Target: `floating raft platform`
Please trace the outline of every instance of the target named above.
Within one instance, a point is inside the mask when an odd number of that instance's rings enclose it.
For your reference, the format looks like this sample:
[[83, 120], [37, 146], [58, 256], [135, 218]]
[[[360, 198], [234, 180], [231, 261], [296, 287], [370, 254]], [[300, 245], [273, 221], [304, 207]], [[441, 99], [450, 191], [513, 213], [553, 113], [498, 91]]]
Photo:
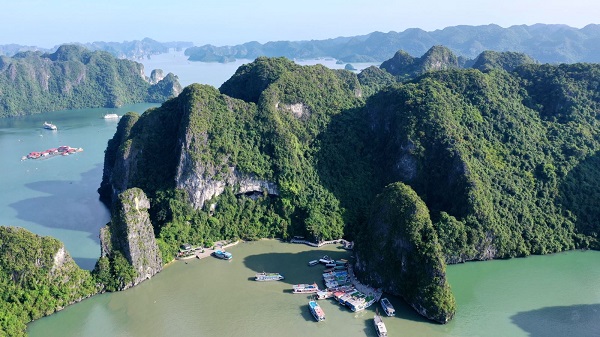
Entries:
[[45, 159], [56, 156], [68, 156], [68, 155], [83, 151], [83, 148], [73, 148], [69, 146], [61, 146], [57, 148], [52, 148], [44, 151], [38, 152], [37, 151], [31, 152], [27, 155], [22, 157], [21, 160], [32, 159]]

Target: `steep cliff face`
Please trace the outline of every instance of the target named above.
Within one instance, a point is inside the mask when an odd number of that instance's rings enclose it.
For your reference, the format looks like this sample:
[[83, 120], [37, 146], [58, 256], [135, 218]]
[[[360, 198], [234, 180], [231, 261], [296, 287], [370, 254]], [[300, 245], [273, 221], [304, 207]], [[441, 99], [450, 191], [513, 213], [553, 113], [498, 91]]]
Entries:
[[171, 74], [160, 80], [156, 73], [153, 79], [155, 83], [149, 83], [145, 76], [142, 64], [127, 60], [117, 59], [108, 53], [98, 51], [92, 52], [80, 46], [70, 45], [62, 45], [53, 54], [43, 54], [39, 52], [21, 52], [11, 58], [2, 56], [0, 63], [0, 91], [2, 95], [0, 102], [0, 117], [29, 114], [55, 110], [82, 108], [107, 107], [116, 107], [126, 104], [145, 102], [162, 102], [176, 95], [182, 90], [176, 78]]
[[101, 232], [101, 256], [110, 258], [119, 250], [135, 270], [135, 277], [129, 282], [122, 284], [121, 289], [126, 289], [150, 278], [162, 270], [162, 259], [156, 241], [148, 212], [150, 203], [143, 191], [137, 188], [131, 188], [118, 195], [118, 200], [113, 211], [111, 222]]
[[234, 194], [242, 194], [255, 192], [260, 193], [265, 192], [270, 195], [279, 195], [279, 189], [275, 183], [265, 180], [257, 179], [254, 175], [248, 174], [243, 174], [234, 167], [226, 167], [224, 172], [209, 164], [200, 162], [194, 162], [189, 153], [189, 142], [184, 142], [182, 145], [181, 157], [177, 168], [176, 183], [176, 187], [186, 191], [192, 206], [197, 209], [202, 208], [207, 201], [218, 196], [223, 193], [226, 187], [231, 187]]
[[357, 240], [355, 270], [359, 278], [390, 293], [403, 297], [417, 312], [426, 317], [441, 323], [446, 323], [452, 319], [455, 313], [455, 301], [446, 279], [444, 258], [426, 205], [409, 186], [401, 183], [388, 185], [375, 200], [368, 222]]
[[[148, 111], [141, 117], [131, 114], [126, 115], [120, 122], [114, 137], [109, 141], [106, 153], [103, 179], [99, 191], [104, 201], [108, 204], [120, 193], [132, 186], [138, 186], [149, 193], [153, 193], [160, 189], [178, 188], [184, 190], [189, 197], [190, 204], [195, 208], [201, 208], [205, 201], [220, 195], [228, 186], [237, 194], [266, 191], [269, 195], [278, 195], [279, 191], [275, 182], [259, 178], [259, 173], [248, 170], [248, 166], [266, 166], [264, 155], [258, 152], [255, 139], [244, 134], [244, 125], [250, 124], [256, 113], [256, 106], [221, 94], [215, 89], [209, 86], [191, 85], [183, 92], [180, 99], [167, 102], [161, 108]], [[244, 147], [252, 147], [253, 153], [246, 152]], [[234, 148], [241, 143], [243, 148]], [[238, 152], [244, 156], [237, 156]]]

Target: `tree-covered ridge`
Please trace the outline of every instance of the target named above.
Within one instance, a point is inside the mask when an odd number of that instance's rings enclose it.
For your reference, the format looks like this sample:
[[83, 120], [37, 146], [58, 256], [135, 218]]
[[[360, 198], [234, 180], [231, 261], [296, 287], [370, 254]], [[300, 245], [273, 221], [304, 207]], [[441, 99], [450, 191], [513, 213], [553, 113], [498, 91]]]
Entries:
[[452, 319], [456, 310], [455, 300], [446, 279], [444, 257], [426, 205], [408, 185], [398, 182], [385, 187], [373, 202], [369, 217], [356, 242], [356, 265], [355, 269], [360, 276], [374, 286], [381, 288], [385, 291], [402, 297], [420, 313], [424, 316], [444, 324]]
[[523, 53], [511, 52], [506, 52], [484, 51], [473, 61], [472, 68], [477, 69], [483, 72], [494, 69], [503, 69], [509, 72], [522, 65], [534, 64], [537, 63], [534, 59]]
[[[181, 95], [139, 117], [122, 120], [106, 154], [109, 167], [105, 167], [104, 191], [118, 192], [137, 185], [151, 198], [150, 214], [164, 262], [171, 259], [180, 243], [209, 244], [218, 239], [303, 236], [317, 241], [342, 237], [368, 241], [378, 225], [373, 223], [373, 214], [381, 214], [373, 202], [386, 185], [402, 182], [419, 198], [407, 198], [419, 209], [426, 207], [436, 239], [447, 263], [548, 253], [577, 248], [599, 248], [594, 193], [579, 193], [578, 184], [584, 175], [588, 192], [598, 185], [594, 168], [599, 145], [597, 121], [599, 64], [559, 65], [524, 64], [508, 72], [519, 54], [488, 55], [485, 70], [463, 69], [430, 71], [408, 82], [395, 83], [391, 75], [372, 67], [358, 75], [344, 70], [334, 71], [318, 65], [301, 67], [281, 58], [261, 58], [239, 70], [221, 90], [249, 101], [233, 98], [209, 86], [191, 85]], [[427, 316], [437, 320], [453, 310], [448, 290], [415, 297], [419, 305], [442, 310]], [[420, 281], [445, 288], [435, 272]], [[240, 192], [250, 179], [258, 187]], [[380, 281], [391, 286], [396, 282], [387, 276]], [[412, 219], [402, 226], [416, 226]], [[263, 188], [274, 183], [275, 189]]]
[[0, 336], [25, 336], [25, 324], [35, 319], [51, 314], [67, 305], [97, 293], [99, 289], [89, 271], [80, 269], [70, 257], [60, 242], [53, 238], [47, 237], [41, 237], [21, 228], [0, 226]]
[[413, 56], [422, 55], [433, 46], [444, 45], [460, 56], [472, 59], [482, 52], [488, 50], [500, 52], [509, 51], [520, 51], [541, 62], [555, 63], [600, 62], [596, 39], [600, 36], [600, 30], [596, 24], [591, 24], [580, 29], [562, 25], [551, 24], [517, 25], [505, 28], [490, 23], [490, 25], [474, 26], [461, 25], [428, 32], [418, 28], [411, 28], [401, 32], [374, 32], [363, 36], [341, 37], [324, 40], [298, 41], [273, 41], [262, 44], [255, 41], [233, 46], [219, 46], [207, 45], [188, 48], [185, 52], [191, 61], [217, 62], [230, 62], [236, 59], [254, 59], [261, 56], [274, 57], [286, 57], [290, 59], [309, 59], [331, 57], [347, 62], [380, 62], [389, 59], [400, 49]]
[[[174, 49], [180, 51], [185, 48], [193, 47], [193, 42], [176, 41], [168, 42], [159, 42], [147, 37], [141, 40], [137, 40], [118, 42], [113, 42], [97, 41], [89, 43], [68, 43], [79, 45], [91, 51], [105, 51], [117, 58], [140, 59], [154, 55], [168, 53], [170, 49]], [[46, 53], [53, 53], [61, 46], [55, 46], [51, 48], [43, 48], [35, 46], [27, 46], [15, 44], [7, 44], [5, 45], [0, 45], [0, 55], [12, 56], [20, 52], [35, 51], [40, 51]]]
[[[210, 86], [193, 85], [186, 88], [178, 98], [168, 101], [160, 108], [148, 111], [129, 127], [129, 118], [119, 124], [116, 138], [109, 143], [102, 193], [109, 193], [115, 188], [120, 191], [132, 186], [141, 187], [159, 206], [150, 208], [162, 250], [168, 244], [170, 251], [177, 248], [183, 239], [180, 233], [184, 230], [189, 236], [189, 241], [208, 244], [219, 239], [270, 237], [289, 234], [308, 235], [321, 239], [342, 237], [344, 222], [335, 197], [321, 185], [316, 168], [320, 134], [325, 131], [332, 117], [344, 110], [360, 105], [360, 85], [355, 75], [347, 71], [333, 71], [322, 66], [300, 67], [284, 59], [259, 59], [251, 65], [239, 70], [232, 80], [239, 82], [237, 92], [255, 93], [259, 85], [267, 88], [259, 94], [258, 104], [244, 102], [222, 94]], [[256, 201], [234, 198], [235, 186], [229, 185], [222, 195], [210, 202], [218, 205], [211, 218], [207, 208], [196, 210], [181, 205], [189, 202], [194, 190], [174, 192], [175, 182], [185, 188], [187, 175], [193, 175], [191, 181], [203, 181], [204, 186], [242, 176], [269, 181], [278, 186], [279, 198], [263, 197]], [[240, 217], [258, 208], [263, 212], [252, 225], [252, 230], [243, 227], [248, 222]], [[271, 74], [261, 81], [247, 79], [257, 74]], [[182, 229], [190, 224], [198, 224], [198, 228]]]
[[175, 76], [169, 75], [156, 85], [150, 85], [144, 75], [142, 64], [131, 61], [117, 59], [105, 52], [92, 52], [78, 46], [64, 44], [53, 54], [42, 54], [38, 52], [25, 52], [16, 54], [13, 58], [0, 56], [0, 117], [29, 114], [55, 110], [100, 107], [116, 107], [125, 104], [144, 102], [161, 102], [178, 94], [181, 88]]
[[398, 51], [392, 58], [383, 62], [379, 67], [395, 77], [397, 81], [403, 82], [417, 77], [426, 73], [443, 70], [471, 68], [477, 69], [484, 72], [494, 69], [503, 69], [509, 72], [522, 65], [533, 64], [537, 62], [528, 56], [522, 53], [512, 52], [504, 52], [484, 51], [473, 60], [467, 59], [460, 56], [456, 56], [449, 48], [442, 46], [432, 46], [425, 54], [420, 57], [413, 57], [403, 50]]
[[[572, 215], [590, 213], [574, 203], [566, 204], [561, 200], [571, 200], [569, 191], [577, 190], [575, 181], [566, 179], [570, 172], [598, 150], [596, 115], [598, 100], [596, 77], [599, 65], [534, 65], [518, 68], [515, 74], [495, 70], [485, 74], [474, 70], [430, 73], [414, 82], [389, 88], [373, 96], [367, 105], [372, 122], [381, 133], [375, 144], [375, 153], [381, 153], [381, 175], [386, 177], [386, 182], [403, 181], [409, 183], [429, 206], [448, 261], [541, 254], [581, 247], [597, 247], [596, 223], [582, 223], [583, 218]], [[574, 222], [578, 224], [588, 232], [576, 231]], [[570, 121], [561, 123], [567, 114]]]

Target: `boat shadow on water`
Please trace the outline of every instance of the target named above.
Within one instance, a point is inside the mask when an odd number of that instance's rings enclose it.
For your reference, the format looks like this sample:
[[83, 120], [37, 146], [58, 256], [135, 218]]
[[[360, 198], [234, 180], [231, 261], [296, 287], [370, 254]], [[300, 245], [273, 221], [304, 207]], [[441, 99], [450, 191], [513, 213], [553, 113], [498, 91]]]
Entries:
[[313, 322], [317, 323], [315, 319], [310, 311], [308, 303], [308, 299], [306, 305], [299, 306], [299, 310], [301, 315], [305, 320], [306, 321]]
[[349, 252], [340, 249], [339, 251], [312, 249], [307, 251], [303, 251], [296, 253], [270, 253], [246, 256], [243, 261], [246, 267], [258, 273], [266, 270], [280, 273], [286, 278], [277, 282], [289, 284], [289, 288], [291, 293], [292, 285], [297, 284], [307, 283], [311, 284], [315, 281], [322, 289], [322, 274], [324, 269], [324, 265], [309, 266], [307, 262], [320, 258], [325, 254], [334, 259], [348, 258]]
[[[81, 173], [81, 180], [77, 181], [56, 180], [40, 181], [24, 184], [29, 189], [46, 194], [45, 196], [38, 196], [21, 200], [8, 205], [17, 212], [16, 218], [50, 228], [83, 231], [89, 233], [89, 238], [99, 243], [98, 232], [110, 219], [110, 214], [105, 205], [100, 202], [96, 190], [99, 184], [98, 180], [102, 175], [103, 165], [99, 164], [91, 170]], [[95, 222], [83, 221], [81, 219], [95, 219]]]
[[548, 307], [530, 311], [520, 312], [515, 315], [511, 316], [511, 321], [520, 328], [526, 332], [532, 337], [561, 336], [600, 336], [600, 304], [579, 304], [581, 305]]

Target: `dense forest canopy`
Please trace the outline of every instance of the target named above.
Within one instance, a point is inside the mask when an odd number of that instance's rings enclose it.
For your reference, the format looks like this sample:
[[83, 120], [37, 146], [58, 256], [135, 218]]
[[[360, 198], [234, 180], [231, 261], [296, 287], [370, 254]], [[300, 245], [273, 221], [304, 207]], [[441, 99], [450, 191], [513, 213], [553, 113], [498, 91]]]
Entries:
[[56, 52], [49, 54], [38, 52], [26, 52], [18, 53], [12, 57], [0, 56], [0, 117], [22, 115], [56, 110], [101, 107], [116, 107], [126, 104], [145, 102], [162, 102], [171, 97], [176, 96], [182, 89], [175, 75], [169, 74], [153, 85], [144, 75], [143, 65], [132, 61], [118, 59], [106, 52], [97, 51], [93, 52], [79, 46], [71, 45], [62, 45]]
[[[598, 74], [600, 68], [597, 64], [541, 65], [521, 53], [484, 53], [468, 67], [444, 47], [435, 47], [417, 61], [404, 55], [403, 64], [422, 64], [405, 77], [372, 67], [357, 75], [347, 70], [331, 70], [321, 66], [299, 66], [284, 58], [260, 58], [242, 67], [218, 91], [210, 86], [191, 85], [180, 96], [140, 116], [131, 115], [121, 121], [115, 138], [109, 142], [101, 195], [108, 201], [126, 188], [139, 186], [152, 198], [151, 217], [164, 261], [171, 259], [182, 241], [205, 245], [219, 239], [303, 236], [316, 241], [343, 237], [367, 243], [375, 231], [367, 230], [377, 209], [373, 202], [386, 185], [402, 182], [418, 195], [418, 203], [427, 209], [436, 246], [446, 263], [542, 254], [578, 248], [600, 249], [594, 187], [600, 181], [594, 166], [600, 139], [598, 135]], [[436, 301], [425, 303], [422, 297], [396, 290], [416, 308], [435, 308], [427, 317], [444, 322], [453, 316], [453, 302], [443, 288], [428, 288], [427, 284], [441, 284], [436, 275], [444, 275], [443, 265], [428, 273], [423, 288], [436, 289]], [[583, 180], [588, 187], [582, 191], [578, 186]], [[248, 183], [263, 187], [247, 190]]]
[[38, 236], [21, 228], [0, 226], [0, 336], [25, 336], [25, 324], [32, 320], [51, 314], [67, 305], [96, 293], [99, 289], [90, 272], [79, 268], [66, 252], [63, 245], [54, 238]]

